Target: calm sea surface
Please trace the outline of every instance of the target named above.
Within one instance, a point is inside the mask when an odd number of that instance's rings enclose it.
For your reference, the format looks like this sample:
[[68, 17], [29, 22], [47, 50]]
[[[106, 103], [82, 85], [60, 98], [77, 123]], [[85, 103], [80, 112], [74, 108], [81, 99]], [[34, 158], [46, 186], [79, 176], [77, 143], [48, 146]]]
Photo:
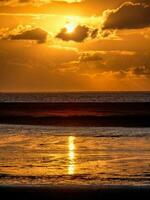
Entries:
[[[150, 128], [142, 128], [104, 127], [68, 127], [16, 125], [11, 125], [0, 124], [0, 184], [40, 184], [63, 185], [73, 184], [84, 185], [88, 185], [92, 184], [99, 185], [150, 185]], [[39, 102], [72, 101], [87, 102], [91, 101], [112, 102], [120, 101], [127, 102], [150, 102], [150, 93], [70, 93], [64, 93], [60, 94], [54, 93], [49, 94], [0, 94], [0, 102], [25, 101]]]
[[66, 92], [58, 93], [54, 92], [56, 93], [0, 93], [0, 102], [150, 102], [150, 92]]

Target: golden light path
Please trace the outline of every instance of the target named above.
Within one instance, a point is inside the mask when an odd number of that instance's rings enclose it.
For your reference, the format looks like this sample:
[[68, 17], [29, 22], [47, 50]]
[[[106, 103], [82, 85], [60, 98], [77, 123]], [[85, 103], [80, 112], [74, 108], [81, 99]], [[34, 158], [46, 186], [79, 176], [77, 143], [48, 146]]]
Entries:
[[73, 175], [75, 172], [75, 145], [74, 140], [75, 142], [75, 137], [73, 136], [69, 136], [68, 139], [68, 175]]

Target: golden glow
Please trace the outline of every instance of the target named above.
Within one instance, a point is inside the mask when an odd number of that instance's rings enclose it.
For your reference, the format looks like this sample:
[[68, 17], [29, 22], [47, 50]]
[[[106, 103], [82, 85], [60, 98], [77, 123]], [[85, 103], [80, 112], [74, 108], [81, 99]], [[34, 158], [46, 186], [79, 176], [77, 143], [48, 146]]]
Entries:
[[73, 175], [75, 172], [75, 142], [74, 144], [75, 137], [73, 136], [69, 136], [68, 139], [68, 173], [69, 175]]
[[[141, 137], [135, 142], [135, 137], [128, 139], [121, 137], [115, 139], [95, 137], [53, 136], [49, 134], [43, 134], [39, 133], [35, 134], [18, 134], [17, 129], [15, 134], [11, 134], [0, 130], [1, 137], [0, 144], [1, 151], [0, 152], [0, 171], [5, 174], [9, 174], [13, 175], [6, 179], [5, 176], [0, 178], [0, 184], [30, 184], [31, 180], [25, 177], [33, 176], [37, 177], [32, 180], [32, 184], [41, 184], [41, 180], [38, 176], [42, 177], [42, 184], [50, 184], [54, 185], [57, 178], [57, 183], [62, 185], [71, 184], [83, 185], [85, 183], [89, 185], [96, 183], [97, 184], [110, 184], [109, 176], [117, 171], [119, 175], [113, 175], [119, 179], [120, 181], [120, 177], [131, 177], [139, 173], [143, 174], [147, 169], [147, 165], [145, 165], [145, 160], [149, 166], [150, 164], [150, 157], [148, 152], [150, 149], [150, 138]], [[130, 157], [125, 150], [127, 148], [132, 150]], [[129, 184], [129, 181], [124, 180], [122, 184]], [[16, 179], [12, 178], [12, 176], [21, 177]], [[78, 174], [74, 179], [70, 177]], [[24, 151], [17, 150], [19, 149], [23, 147]], [[130, 183], [135, 185], [135, 181]], [[120, 165], [123, 161], [124, 165]], [[116, 183], [112, 181], [111, 184]], [[147, 148], [147, 151], [143, 150]], [[11, 167], [7, 167], [8, 164]], [[120, 182], [116, 182], [120, 185]], [[11, 149], [9, 148], [11, 144]], [[46, 177], [50, 176], [50, 178]]]
[[66, 24], [65, 27], [67, 29], [67, 33], [73, 33], [77, 25], [76, 23], [70, 22]]

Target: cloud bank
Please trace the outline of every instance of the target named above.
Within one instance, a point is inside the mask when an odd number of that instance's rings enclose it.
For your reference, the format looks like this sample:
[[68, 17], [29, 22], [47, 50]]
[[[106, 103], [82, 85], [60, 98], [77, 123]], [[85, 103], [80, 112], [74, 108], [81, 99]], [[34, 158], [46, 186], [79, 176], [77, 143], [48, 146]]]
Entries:
[[124, 2], [119, 8], [111, 10], [108, 10], [104, 11], [103, 16], [106, 19], [104, 23], [103, 29], [135, 29], [149, 27], [150, 25], [150, 5], [148, 4], [138, 3]]
[[98, 30], [96, 29], [92, 29], [85, 25], [81, 26], [83, 25], [78, 25], [72, 33], [68, 33], [66, 28], [62, 28], [60, 32], [56, 35], [56, 38], [59, 38], [65, 41], [69, 41], [82, 42], [86, 39], [89, 38], [95, 38], [97, 36], [98, 32]]
[[10, 35], [9, 34], [8, 39], [13, 40], [34, 40], [38, 42], [39, 43], [44, 43], [46, 41], [48, 33], [40, 28], [34, 28], [36, 29], [28, 30], [27, 30], [21, 33], [19, 33], [15, 35]]

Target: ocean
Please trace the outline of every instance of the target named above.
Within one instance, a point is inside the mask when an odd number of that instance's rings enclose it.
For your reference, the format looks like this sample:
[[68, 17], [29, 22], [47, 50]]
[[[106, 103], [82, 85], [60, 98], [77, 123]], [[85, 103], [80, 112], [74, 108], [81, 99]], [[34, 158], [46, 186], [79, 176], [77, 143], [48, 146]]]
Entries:
[[[95, 92], [91, 93], [42, 93], [8, 94], [0, 93], [1, 108], [0, 127], [0, 184], [3, 185], [27, 185], [85, 185], [131, 185], [135, 186], [150, 185], [150, 140], [149, 111], [150, 93], [146, 92], [122, 93], [98, 93]], [[65, 123], [64, 112], [66, 115], [66, 107], [62, 114], [62, 110], [56, 113], [61, 116], [61, 123], [44, 124], [40, 121], [43, 114], [40, 107], [40, 120], [36, 123], [32, 123], [39, 119], [39, 109], [38, 112], [38, 117], [29, 121], [24, 119], [17, 124], [16, 120], [25, 115], [21, 107], [15, 107], [17, 110], [17, 117], [14, 121], [8, 120], [3, 120], [6, 114], [12, 114], [11, 118], [16, 117], [16, 114], [8, 109], [6, 113], [2, 108], [5, 102], [11, 110], [15, 103], [34, 103], [50, 103], [59, 103], [58, 105], [65, 106], [61, 103], [83, 103], [79, 105], [86, 103], [93, 103], [89, 105], [100, 103], [106, 107], [113, 103], [122, 103], [118, 110], [122, 109], [121, 114], [115, 111], [117, 107], [113, 107], [113, 113], [110, 119], [115, 118], [115, 123], [101, 123], [101, 121], [97, 121], [96, 125], [90, 123], [90, 121], [95, 121], [94, 115], [100, 117], [104, 115], [108, 115], [108, 108], [103, 114], [95, 113], [98, 107], [94, 107], [94, 112], [90, 110], [90, 118], [88, 118], [88, 123]], [[75, 121], [81, 121], [81, 113], [84, 121], [87, 121], [82, 110], [81, 112], [81, 106], [77, 107], [80, 111], [80, 118], [77, 116], [75, 104], [70, 104], [75, 116]], [[130, 123], [137, 115], [147, 121], [147, 125], [138, 126], [138, 123], [141, 118], [136, 119], [136, 122]], [[124, 123], [120, 123], [119, 119], [125, 113]], [[37, 115], [34, 109], [26, 110], [28, 114], [32, 110], [32, 114]], [[67, 120], [71, 115], [69, 106], [69, 112], [67, 106]], [[132, 102], [128, 108], [127, 112], [122, 108]], [[48, 111], [46, 115], [53, 109], [48, 107]], [[111, 111], [114, 104], [110, 105]], [[132, 108], [135, 104], [136, 111]], [[48, 116], [47, 121], [52, 119]], [[42, 120], [45, 121], [45, 114]], [[120, 116], [116, 118], [116, 114]], [[102, 103], [108, 103], [106, 105]], [[36, 104], [41, 106], [42, 104]], [[132, 113], [133, 109], [135, 113]]]
[[83, 103], [88, 102], [150, 102], [150, 92], [53, 92], [49, 93], [0, 93], [0, 102], [85, 102]]

